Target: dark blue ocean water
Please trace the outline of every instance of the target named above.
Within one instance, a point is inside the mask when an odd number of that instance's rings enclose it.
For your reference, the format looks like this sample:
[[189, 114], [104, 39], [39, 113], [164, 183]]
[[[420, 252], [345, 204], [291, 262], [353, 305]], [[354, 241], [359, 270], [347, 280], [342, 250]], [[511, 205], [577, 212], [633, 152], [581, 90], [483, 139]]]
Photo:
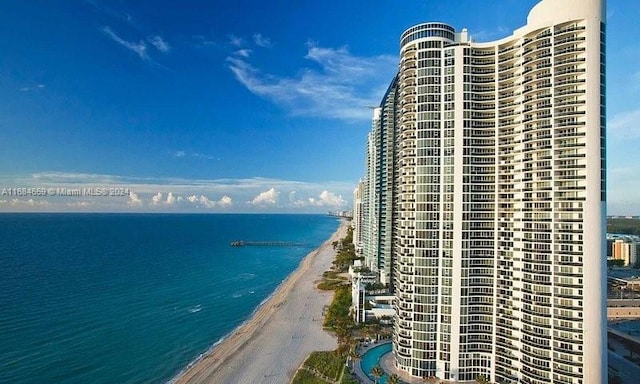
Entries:
[[[157, 215], [99, 214], [2, 214], [0, 218], [0, 383], [163, 383], [175, 376], [182, 369], [248, 318], [252, 313], [298, 265], [302, 258], [328, 238], [340, 224], [337, 219], [319, 215]], [[302, 247], [230, 247], [230, 241], [241, 240], [274, 240], [302, 242]]]

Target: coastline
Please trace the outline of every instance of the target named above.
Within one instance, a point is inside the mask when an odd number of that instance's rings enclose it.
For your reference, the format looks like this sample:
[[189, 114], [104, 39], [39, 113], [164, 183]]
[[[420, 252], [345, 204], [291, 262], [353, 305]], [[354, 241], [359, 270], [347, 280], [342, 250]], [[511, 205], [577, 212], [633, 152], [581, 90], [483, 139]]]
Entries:
[[325, 270], [329, 269], [334, 257], [333, 242], [342, 239], [346, 234], [348, 221], [342, 220], [337, 230], [318, 248], [306, 255], [299, 265], [254, 312], [251, 317], [200, 357], [191, 363], [170, 382], [176, 384], [221, 383], [289, 383], [300, 365], [310, 352], [317, 350], [331, 350], [336, 348], [336, 339], [322, 328], [323, 319], [322, 310], [331, 302], [332, 292], [320, 292], [315, 286]]

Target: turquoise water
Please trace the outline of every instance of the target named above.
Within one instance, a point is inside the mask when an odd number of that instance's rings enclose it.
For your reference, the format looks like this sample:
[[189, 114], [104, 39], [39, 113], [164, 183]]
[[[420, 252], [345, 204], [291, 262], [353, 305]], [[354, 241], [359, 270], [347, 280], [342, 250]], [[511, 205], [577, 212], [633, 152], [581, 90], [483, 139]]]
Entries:
[[[328, 238], [340, 224], [337, 219], [319, 215], [170, 215], [70, 214], [2, 214], [0, 218], [0, 383], [162, 383], [169, 380], [200, 355], [247, 319], [252, 313], [299, 264], [302, 258]], [[233, 240], [274, 240], [304, 243], [294, 247], [230, 247]]]
[[[379, 361], [381, 357], [387, 353], [391, 352], [392, 348], [392, 343], [387, 343], [376, 346], [368, 351], [362, 356], [360, 364], [363, 371], [371, 380], [375, 380], [374, 376], [371, 373], [373, 366], [379, 365]], [[378, 384], [386, 384], [388, 377], [386, 374], [378, 380]]]

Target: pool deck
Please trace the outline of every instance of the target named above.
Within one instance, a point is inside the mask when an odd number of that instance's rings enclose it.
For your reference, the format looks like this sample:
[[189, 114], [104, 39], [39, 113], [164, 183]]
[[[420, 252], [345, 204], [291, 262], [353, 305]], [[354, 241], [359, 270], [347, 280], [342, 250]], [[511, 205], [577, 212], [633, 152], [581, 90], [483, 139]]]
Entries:
[[[388, 376], [395, 374], [401, 378], [402, 383], [413, 384], [423, 384], [425, 379], [410, 376], [408, 373], [396, 369], [394, 362], [393, 355], [391, 352], [387, 352], [379, 359], [379, 364]], [[360, 362], [355, 364], [354, 372], [360, 383], [367, 384], [375, 384], [362, 369]], [[391, 343], [391, 341], [385, 341], [381, 342], [371, 343], [366, 346], [362, 346], [357, 349], [360, 356], [363, 356], [372, 349], [385, 344]]]
[[380, 365], [386, 373], [390, 376], [395, 374], [401, 378], [402, 383], [413, 384], [421, 384], [425, 383], [425, 379], [413, 377], [407, 373], [399, 370], [395, 367], [394, 363], [393, 354], [390, 352], [383, 355], [380, 360]]
[[[361, 361], [359, 361], [355, 364], [354, 371], [360, 383], [367, 384], [374, 384], [374, 381], [369, 378], [366, 373], [362, 370]], [[366, 346], [362, 345], [358, 347], [358, 354], [362, 357], [369, 351], [374, 348], [387, 343], [390, 343], [391, 341], [381, 343], [377, 342], [367, 344]], [[382, 356], [390, 355], [392, 354], [388, 353]]]

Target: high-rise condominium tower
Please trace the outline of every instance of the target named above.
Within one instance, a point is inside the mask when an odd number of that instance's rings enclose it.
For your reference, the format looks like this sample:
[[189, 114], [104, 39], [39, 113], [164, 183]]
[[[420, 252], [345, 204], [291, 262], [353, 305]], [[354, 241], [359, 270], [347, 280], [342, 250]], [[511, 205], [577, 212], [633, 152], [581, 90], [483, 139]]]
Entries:
[[377, 273], [382, 283], [390, 284], [393, 270], [392, 265], [392, 249], [393, 219], [392, 215], [394, 176], [395, 169], [394, 158], [395, 126], [397, 107], [397, 85], [394, 79], [386, 92], [381, 106], [374, 109], [374, 115], [371, 132], [368, 136], [367, 147], [367, 171], [364, 181], [365, 189], [364, 208], [364, 229], [366, 240], [363, 244], [363, 254], [366, 267]]
[[[476, 43], [444, 23], [425, 23], [410, 28], [401, 35], [399, 71], [376, 114], [369, 145], [379, 149], [370, 158], [368, 174], [374, 178], [369, 197], [378, 210], [370, 218], [380, 238], [381, 220], [390, 220], [383, 230], [392, 237], [390, 255], [378, 247], [377, 256], [393, 262], [393, 285], [397, 299], [393, 346], [397, 367], [416, 377], [435, 377], [456, 381], [475, 380], [479, 374], [497, 383], [563, 383], [586, 384], [606, 382], [605, 252], [605, 55], [604, 0], [543, 0], [531, 10], [526, 24], [498, 42]], [[383, 158], [393, 163], [391, 171], [382, 164]], [[386, 194], [375, 201], [377, 192]]]

